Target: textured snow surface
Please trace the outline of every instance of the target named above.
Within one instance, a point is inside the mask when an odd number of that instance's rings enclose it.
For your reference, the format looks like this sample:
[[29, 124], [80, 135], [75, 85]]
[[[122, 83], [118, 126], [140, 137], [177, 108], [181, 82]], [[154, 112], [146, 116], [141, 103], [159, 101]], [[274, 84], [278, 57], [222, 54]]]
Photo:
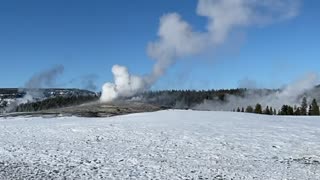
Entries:
[[135, 114], [102, 119], [69, 117], [51, 118], [16, 118], [0, 119], [0, 179], [172, 179], [304, 179], [320, 179], [320, 117], [281, 117], [225, 112], [214, 112], [180, 111], [169, 110], [159, 112]]

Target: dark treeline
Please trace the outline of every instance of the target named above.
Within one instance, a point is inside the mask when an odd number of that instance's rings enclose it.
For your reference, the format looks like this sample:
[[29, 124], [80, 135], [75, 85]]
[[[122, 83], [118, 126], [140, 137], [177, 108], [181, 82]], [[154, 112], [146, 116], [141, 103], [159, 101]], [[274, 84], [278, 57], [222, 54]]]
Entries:
[[274, 109], [270, 106], [266, 106], [263, 110], [263, 107], [258, 102], [255, 107], [249, 106], [244, 109], [244, 107], [240, 108], [239, 106], [238, 108], [233, 110], [235, 112], [243, 112], [260, 114], [271, 115], [287, 115], [294, 116], [292, 115], [301, 116], [299, 115], [319, 116], [320, 114], [319, 106], [316, 100], [317, 99], [313, 99], [311, 103], [308, 105], [307, 99], [304, 97], [303, 99], [300, 107], [287, 105], [283, 105], [280, 110]]
[[[215, 101], [224, 102], [228, 99], [225, 98], [229, 95], [244, 97], [248, 89], [237, 88], [239, 89], [232, 89], [210, 90], [202, 90], [198, 91], [194, 90], [171, 90], [153, 91], [149, 91], [141, 94], [139, 100], [145, 102], [158, 105], [165, 106], [171, 108], [181, 108], [188, 109], [203, 102], [205, 100], [211, 100]], [[277, 90], [262, 89], [264, 90], [249, 90], [253, 93], [258, 95], [260, 94], [262, 95], [269, 94]]]
[[14, 94], [19, 92], [19, 89], [15, 88], [0, 88], [0, 94]]
[[[205, 100], [213, 100], [222, 102], [226, 102], [226, 96], [231, 95], [243, 97], [245, 96], [246, 89], [224, 89], [220, 90], [202, 90], [198, 91], [194, 90], [172, 90], [152, 91], [148, 91], [141, 94], [137, 100], [143, 102], [165, 107], [168, 108], [189, 109], [196, 105], [201, 103]], [[90, 96], [73, 96], [61, 97], [59, 96], [46, 99], [41, 101], [28, 103], [19, 105], [16, 109], [17, 112], [24, 112], [37, 111], [58, 108], [69, 106], [76, 105], [90, 101], [98, 100], [98, 96], [94, 97]], [[255, 94], [256, 93], [261, 93], [261, 90], [256, 90]], [[264, 90], [268, 92], [272, 92], [274, 90]]]
[[[228, 101], [228, 96], [234, 96], [241, 97], [245, 98], [249, 91], [246, 89], [223, 89], [221, 90], [202, 90], [198, 91], [194, 90], [175, 90], [153, 91], [144, 92], [137, 97], [132, 100], [134, 100], [138, 101], [168, 108], [179, 109], [191, 109], [197, 105], [201, 104], [206, 100], [223, 103]], [[242, 107], [236, 107], [232, 111], [242, 112], [262, 114], [273, 115], [319, 115], [319, 107], [315, 98], [311, 103], [308, 103], [306, 98], [304, 98], [300, 106], [283, 105], [280, 109], [275, 108], [271, 106], [262, 107], [259, 103], [254, 106]], [[61, 96], [46, 99], [42, 101], [37, 102], [33, 102], [19, 105], [16, 109], [17, 112], [24, 112], [37, 111], [64, 107], [77, 105], [88, 102], [98, 100], [99, 96], [95, 95], [93, 96], [75, 96], [59, 97]], [[261, 89], [259, 90], [250, 90], [250, 93], [257, 95], [265, 96], [273, 93], [278, 90]], [[128, 98], [131, 100], [132, 98]]]
[[49, 98], [42, 101], [26, 103], [27, 104], [20, 104], [20, 105], [16, 107], [16, 112], [29, 112], [45, 110], [59, 108], [77, 105], [81, 104], [98, 100], [99, 97], [97, 96], [73, 96], [67, 97], [57, 96], [59, 97]]

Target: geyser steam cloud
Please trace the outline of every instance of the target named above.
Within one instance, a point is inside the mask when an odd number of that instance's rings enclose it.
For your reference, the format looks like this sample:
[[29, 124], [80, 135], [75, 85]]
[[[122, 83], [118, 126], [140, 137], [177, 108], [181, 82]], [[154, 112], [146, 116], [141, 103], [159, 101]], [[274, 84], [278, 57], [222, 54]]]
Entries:
[[54, 86], [59, 75], [63, 74], [64, 70], [64, 66], [62, 65], [58, 65], [51, 67], [51, 68], [41, 72], [32, 76], [29, 81], [25, 84], [24, 90], [26, 91], [26, 94], [23, 99], [25, 100], [32, 101], [33, 101], [33, 99], [41, 98], [43, 97], [43, 93], [41, 89], [40, 88], [46, 87], [50, 87]]
[[151, 72], [143, 77], [131, 75], [126, 67], [116, 65], [111, 69], [114, 76], [114, 83], [107, 83], [103, 85], [102, 92], [101, 101], [108, 102], [120, 97], [129, 97], [148, 89], [159, 79], [176, 60], [188, 56], [198, 54], [208, 49], [215, 48], [224, 43], [232, 31], [240, 28], [244, 28], [256, 25], [266, 25], [293, 18], [298, 14], [299, 4], [299, 0], [198, 0], [197, 14], [208, 19], [207, 28], [206, 32], [195, 31], [189, 23], [183, 20], [181, 16], [177, 13], [169, 13], [160, 18], [160, 26], [158, 32], [159, 39], [154, 42], [148, 43], [147, 52], [150, 57], [156, 61]]
[[34, 75], [25, 83], [24, 88], [23, 88], [19, 90], [27, 93], [21, 98], [18, 98], [14, 101], [10, 103], [6, 109], [6, 112], [10, 112], [16, 108], [17, 106], [21, 104], [35, 101], [35, 100], [43, 98], [44, 95], [42, 90], [40, 88], [46, 87], [50, 87], [54, 86], [59, 75], [61, 75], [64, 71], [64, 66], [62, 65], [58, 65], [46, 70]]
[[113, 100], [119, 97], [120, 96], [125, 96], [125, 97], [134, 95], [138, 92], [142, 91], [145, 87], [146, 83], [143, 78], [129, 74], [128, 69], [125, 67], [117, 65], [112, 66], [112, 72], [114, 76], [115, 81], [114, 85], [113, 83], [105, 83], [103, 86], [101, 101], [106, 102]]
[[64, 71], [64, 66], [62, 65], [57, 65], [47, 70], [33, 76], [31, 78], [25, 85], [25, 88], [30, 89], [37, 88], [48, 87], [53, 86], [56, 80], [58, 75], [61, 75]]
[[263, 92], [254, 90], [255, 89], [250, 89], [245, 92], [244, 97], [239, 96], [229, 95], [225, 97], [226, 102], [213, 101], [207, 100], [200, 104], [192, 108], [202, 110], [231, 110], [240, 107], [254, 106], [259, 102], [263, 107], [270, 106], [278, 110], [280, 109], [282, 105], [295, 105], [300, 106], [303, 97], [308, 97], [310, 102], [314, 97], [319, 97], [319, 95], [315, 94], [315, 86], [319, 83], [319, 79], [318, 74], [314, 73], [310, 73], [288, 85], [282, 89], [278, 91], [271, 93], [267, 91]]

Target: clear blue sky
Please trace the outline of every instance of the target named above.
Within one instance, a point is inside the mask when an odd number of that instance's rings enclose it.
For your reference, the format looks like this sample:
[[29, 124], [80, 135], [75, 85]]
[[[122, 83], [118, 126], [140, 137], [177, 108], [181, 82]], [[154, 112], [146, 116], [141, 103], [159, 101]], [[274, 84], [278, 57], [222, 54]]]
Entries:
[[[207, 19], [197, 16], [195, 12], [197, 1], [165, 0], [158, 1], [142, 0], [104, 0], [56, 0], [52, 1], [34, 0], [7, 0], [0, 2], [0, 60], [1, 64], [0, 79], [0, 87], [21, 87], [35, 73], [59, 64], [65, 65], [65, 72], [59, 80], [61, 84], [67, 82], [71, 79], [90, 74], [98, 75], [97, 83], [99, 87], [106, 81], [112, 81], [112, 75], [110, 71], [113, 64], [127, 65], [132, 73], [141, 75], [149, 72], [153, 62], [146, 54], [147, 43], [156, 39], [159, 22], [159, 18], [166, 13], [177, 12], [198, 30], [204, 30]], [[256, 81], [263, 87], [278, 87], [291, 81], [308, 72], [320, 72], [320, 10], [320, 0], [304, 0], [299, 16], [291, 20], [260, 28], [251, 28], [246, 31], [240, 32], [241, 36], [227, 44], [220, 52], [213, 54], [211, 53], [181, 60], [154, 86], [155, 89], [188, 88], [198, 89], [219, 88], [236, 88], [240, 79], [248, 78]]]

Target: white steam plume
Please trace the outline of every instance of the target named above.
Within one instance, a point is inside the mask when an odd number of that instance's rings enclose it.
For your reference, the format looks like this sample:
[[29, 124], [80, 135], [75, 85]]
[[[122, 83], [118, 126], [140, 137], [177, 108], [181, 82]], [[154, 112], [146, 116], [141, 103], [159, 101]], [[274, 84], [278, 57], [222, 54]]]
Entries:
[[138, 92], [142, 91], [145, 86], [145, 84], [144, 80], [140, 77], [132, 75], [130, 75], [127, 68], [122, 66], [116, 65], [115, 64], [112, 68], [112, 72], [114, 76], [115, 83], [106, 83], [103, 85], [103, 89], [102, 91], [103, 93], [101, 97], [101, 101], [106, 102], [108, 102], [119, 97], [120, 96], [127, 97], [135, 95]]
[[43, 93], [41, 89], [42, 88], [47, 87], [51, 87], [55, 86], [56, 81], [59, 76], [64, 73], [64, 66], [62, 65], [57, 65], [55, 66], [50, 68], [32, 76], [25, 85], [23, 91], [26, 91], [26, 94], [23, 99], [27, 99], [29, 101], [32, 99], [42, 98], [44, 94]]
[[32, 89], [46, 87], [50, 87], [56, 84], [55, 83], [55, 82], [58, 76], [62, 74], [64, 71], [64, 66], [62, 65], [57, 65], [49, 69], [39, 73], [32, 76], [25, 85], [25, 88], [28, 89]]
[[115, 80], [115, 83], [106, 83], [103, 87], [101, 101], [108, 102], [120, 97], [126, 97], [134, 95], [151, 87], [167, 70], [177, 59], [192, 55], [198, 54], [210, 48], [214, 48], [224, 43], [230, 33], [236, 29], [243, 28], [255, 25], [265, 25], [293, 18], [298, 14], [299, 0], [198, 0], [197, 15], [208, 18], [207, 31], [203, 32], [195, 31], [189, 23], [183, 20], [178, 13], [169, 13], [160, 18], [160, 26], [158, 32], [159, 40], [149, 43], [147, 50], [149, 56], [156, 61], [151, 73], [143, 77], [135, 76], [129, 74], [127, 68], [117, 65], [112, 68]]
[[43, 98], [44, 96], [43, 91], [41, 88], [47, 87], [51, 87], [56, 85], [56, 81], [59, 76], [59, 75], [63, 74], [64, 70], [64, 66], [62, 65], [57, 65], [34, 75], [25, 83], [24, 88], [18, 90], [26, 93], [22, 98], [18, 98], [13, 101], [9, 103], [5, 110], [6, 112], [10, 112], [14, 110], [18, 105], [26, 103], [35, 101]]
[[229, 95], [225, 97], [226, 102], [210, 101], [205, 101], [201, 104], [194, 107], [194, 109], [203, 110], [231, 110], [240, 107], [254, 106], [258, 103], [265, 107], [268, 106], [272, 106], [273, 108], [280, 109], [282, 105], [295, 105], [299, 106], [301, 103], [304, 96], [308, 97], [309, 102], [312, 98], [319, 97], [317, 96], [312, 97], [314, 92], [312, 91], [319, 83], [319, 76], [315, 73], [310, 73], [290, 84], [278, 91], [270, 93], [269, 91], [262, 92], [258, 90], [250, 89], [246, 91], [244, 97]]

